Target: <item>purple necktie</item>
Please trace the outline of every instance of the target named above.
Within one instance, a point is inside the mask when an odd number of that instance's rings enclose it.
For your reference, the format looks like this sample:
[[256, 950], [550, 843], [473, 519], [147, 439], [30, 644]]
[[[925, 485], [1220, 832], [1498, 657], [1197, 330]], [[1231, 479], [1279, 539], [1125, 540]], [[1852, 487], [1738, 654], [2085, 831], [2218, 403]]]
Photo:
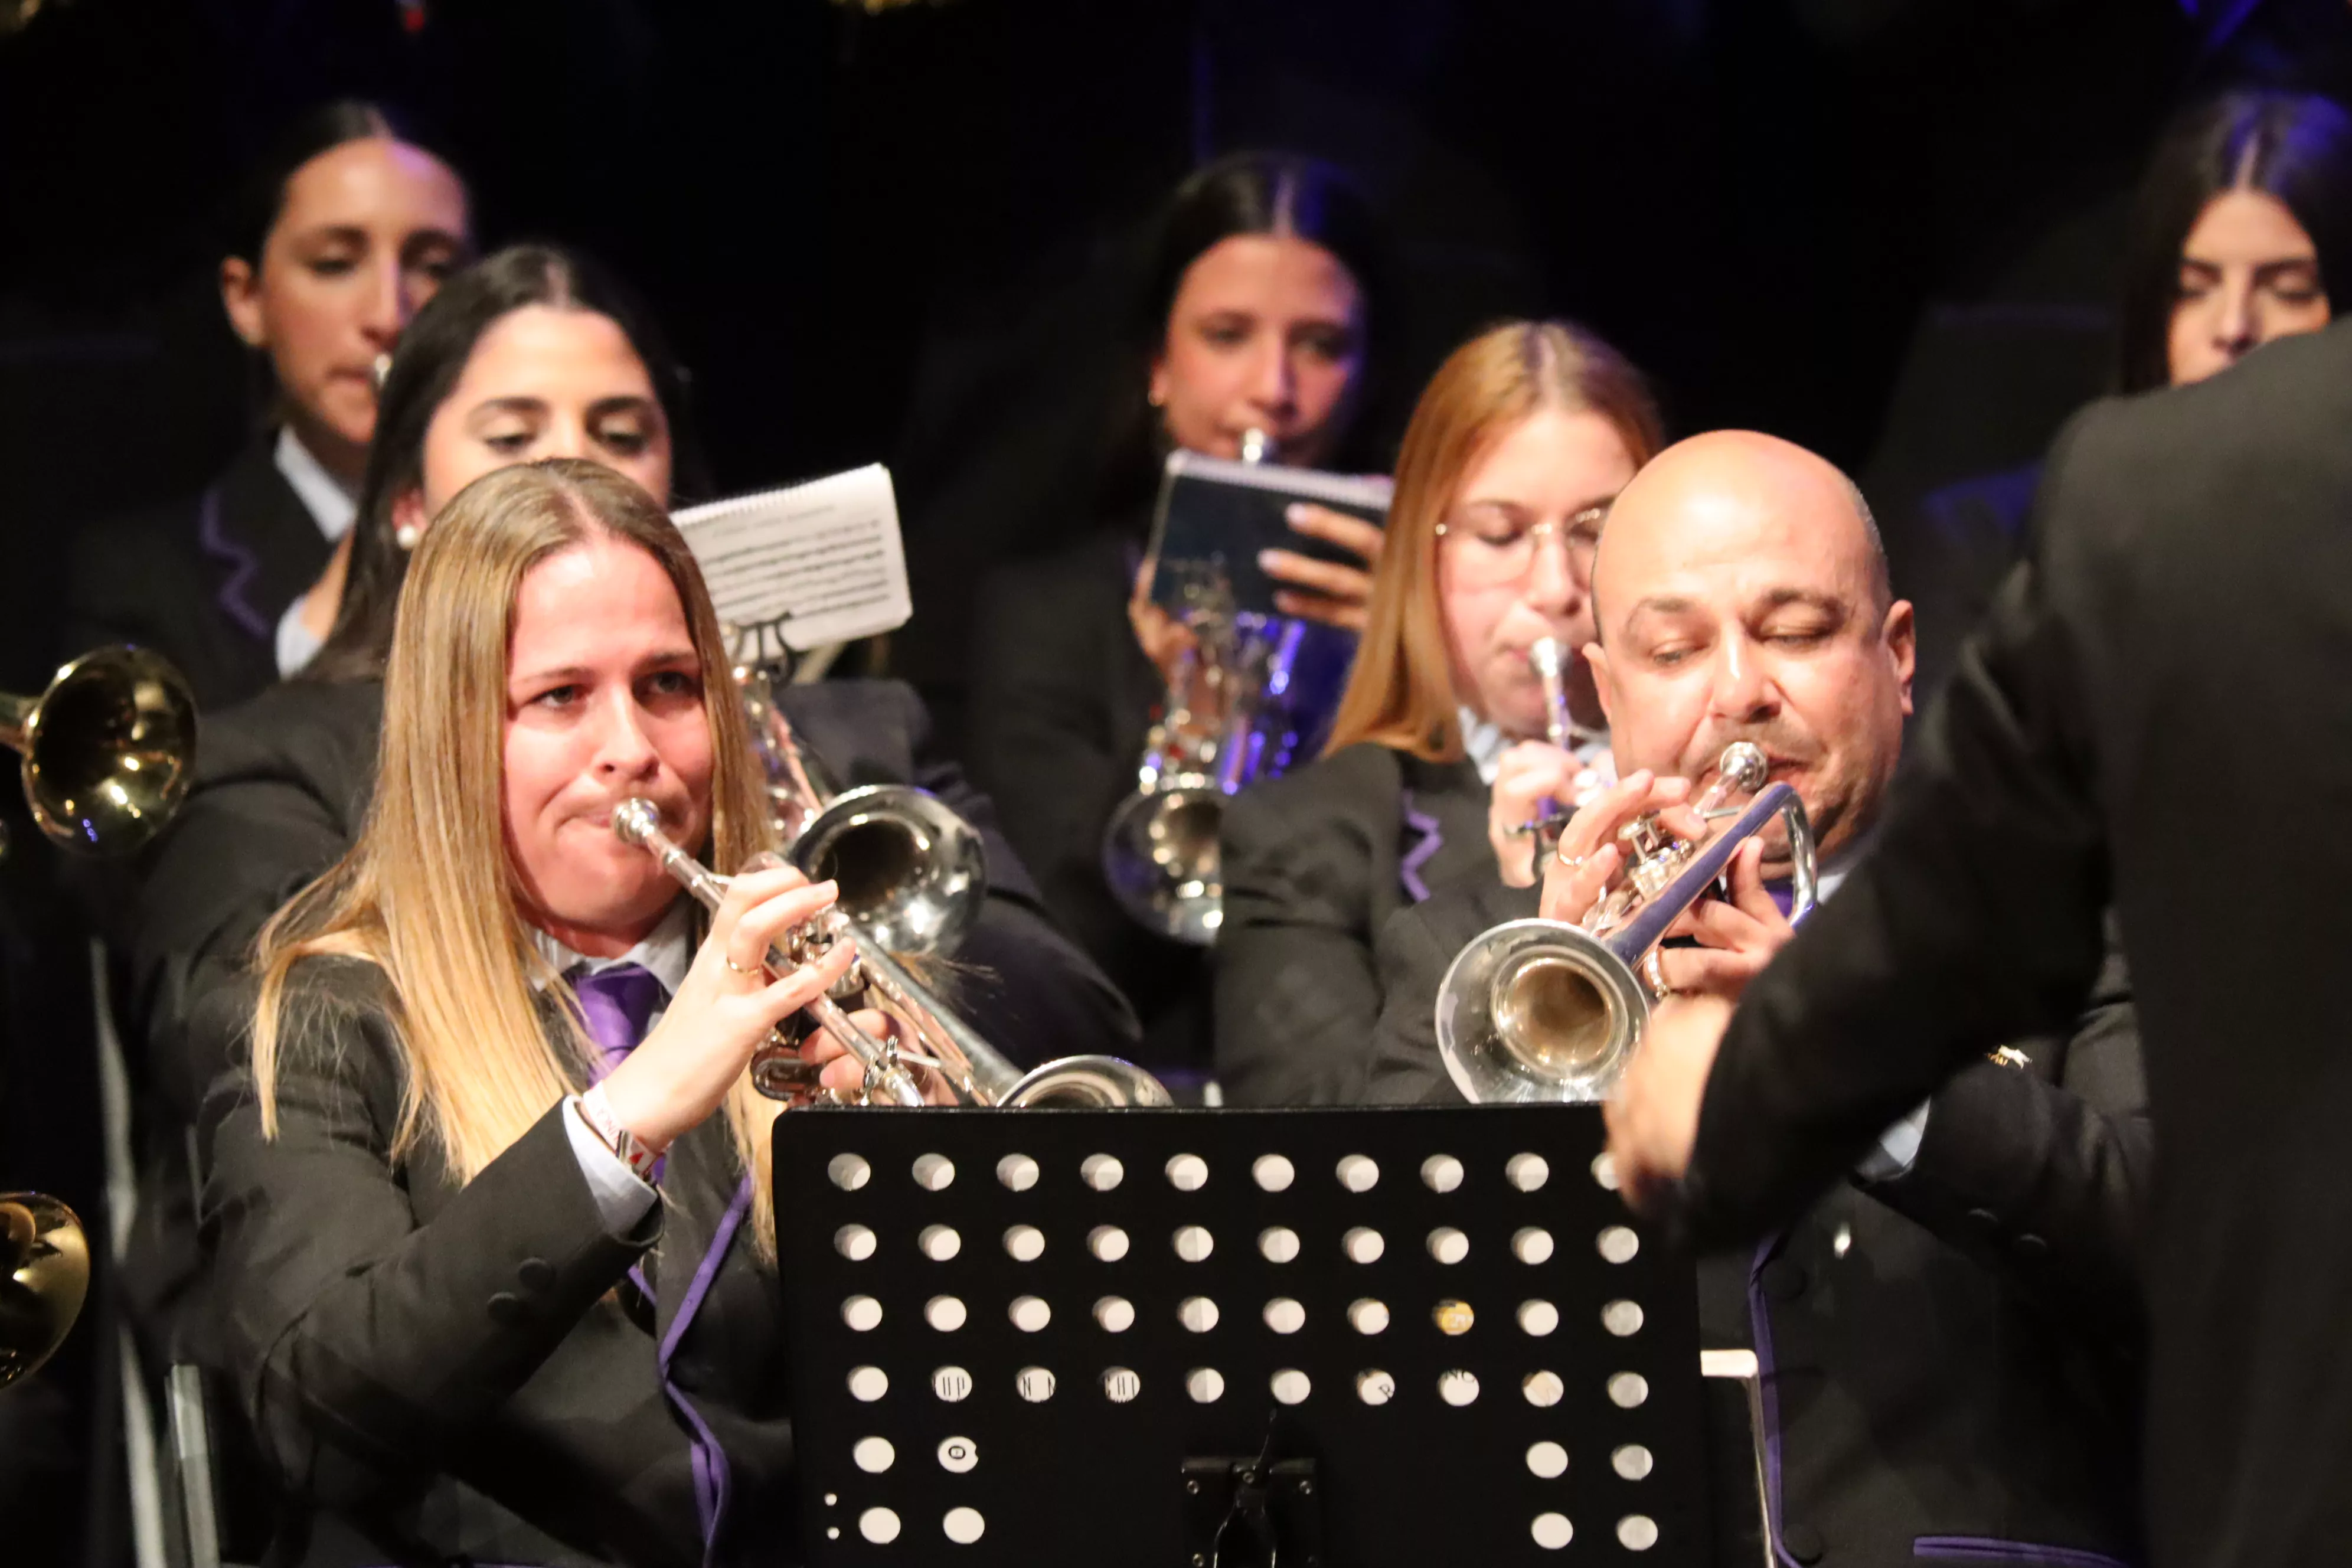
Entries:
[[666, 999], [666, 990], [659, 979], [639, 963], [625, 963], [578, 977], [572, 983], [589, 1035], [598, 1048], [603, 1061], [595, 1076], [600, 1079], [618, 1066], [644, 1037], [651, 1016]]

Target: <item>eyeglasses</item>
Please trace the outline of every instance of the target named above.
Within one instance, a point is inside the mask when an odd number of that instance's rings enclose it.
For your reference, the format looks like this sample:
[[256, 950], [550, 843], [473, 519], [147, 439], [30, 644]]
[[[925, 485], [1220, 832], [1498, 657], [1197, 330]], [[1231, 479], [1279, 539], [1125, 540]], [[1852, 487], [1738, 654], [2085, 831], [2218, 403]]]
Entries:
[[1605, 502], [1580, 510], [1565, 520], [1534, 522], [1491, 509], [1479, 509], [1471, 516], [1437, 524], [1436, 532], [1444, 547], [1451, 549], [1455, 570], [1472, 583], [1490, 584], [1521, 581], [1534, 563], [1537, 543], [1544, 538], [1555, 538], [1566, 552], [1570, 571], [1580, 581], [1589, 581], [1600, 535], [1610, 508]]

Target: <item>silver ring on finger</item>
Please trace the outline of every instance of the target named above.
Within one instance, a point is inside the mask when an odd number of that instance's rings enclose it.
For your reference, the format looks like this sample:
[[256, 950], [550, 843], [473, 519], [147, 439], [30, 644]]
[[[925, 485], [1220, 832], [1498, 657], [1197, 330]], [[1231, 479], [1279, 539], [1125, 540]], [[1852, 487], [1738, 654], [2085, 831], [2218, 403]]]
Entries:
[[1662, 968], [1662, 949], [1653, 945], [1643, 960], [1641, 967], [1643, 977], [1654, 995], [1662, 998], [1675, 994], [1664, 977]]

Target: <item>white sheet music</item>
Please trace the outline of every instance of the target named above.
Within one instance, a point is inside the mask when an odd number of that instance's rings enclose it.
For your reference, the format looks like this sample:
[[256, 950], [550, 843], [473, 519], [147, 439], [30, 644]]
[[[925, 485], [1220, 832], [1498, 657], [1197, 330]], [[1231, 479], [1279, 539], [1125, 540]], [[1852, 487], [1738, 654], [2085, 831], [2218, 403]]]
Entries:
[[800, 484], [679, 510], [673, 515], [702, 568], [720, 619], [758, 635], [762, 655], [782, 647], [797, 651], [896, 629], [910, 618], [911, 603], [894, 491], [887, 468], [877, 464]]

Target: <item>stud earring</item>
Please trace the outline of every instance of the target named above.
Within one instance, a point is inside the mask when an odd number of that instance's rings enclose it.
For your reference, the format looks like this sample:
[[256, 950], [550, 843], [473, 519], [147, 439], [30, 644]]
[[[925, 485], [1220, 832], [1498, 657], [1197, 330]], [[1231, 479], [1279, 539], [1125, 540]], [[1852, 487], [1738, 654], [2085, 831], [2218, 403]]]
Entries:
[[394, 530], [394, 540], [399, 548], [404, 552], [414, 551], [421, 538], [422, 530], [413, 524], [401, 524]]

